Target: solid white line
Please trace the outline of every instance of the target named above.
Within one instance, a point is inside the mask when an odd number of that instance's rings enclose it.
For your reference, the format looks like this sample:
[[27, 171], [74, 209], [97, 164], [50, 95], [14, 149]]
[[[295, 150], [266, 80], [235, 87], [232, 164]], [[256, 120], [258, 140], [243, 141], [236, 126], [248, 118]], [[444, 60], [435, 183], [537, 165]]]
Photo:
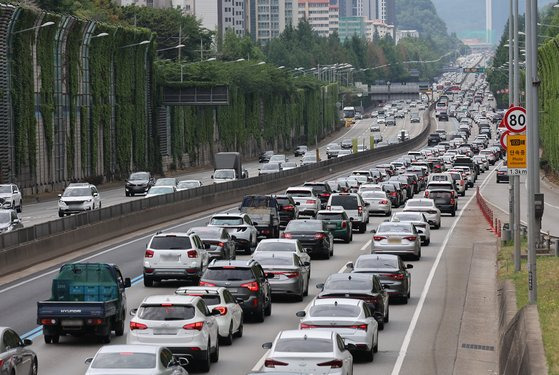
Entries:
[[[432, 282], [441, 259], [446, 249], [448, 241], [451, 237], [456, 226], [462, 215], [466, 210], [466, 209], [475, 197], [474, 193], [464, 206], [454, 221], [444, 240], [430, 271], [427, 279], [422, 291], [420, 299], [416, 308], [400, 349], [396, 362], [390, 375], [398, 375], [400, 372], [405, 358], [420, 315]], [[496, 169], [496, 167], [485, 179], [482, 184], [488, 180]]]
[[368, 249], [370, 247], [372, 240], [368, 240], [361, 248], [360, 251], [364, 251]]

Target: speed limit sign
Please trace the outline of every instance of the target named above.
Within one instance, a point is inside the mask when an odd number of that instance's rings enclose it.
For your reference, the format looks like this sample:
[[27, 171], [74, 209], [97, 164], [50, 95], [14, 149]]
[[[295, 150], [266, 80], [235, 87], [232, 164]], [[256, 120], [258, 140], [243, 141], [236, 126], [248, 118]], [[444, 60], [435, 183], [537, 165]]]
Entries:
[[513, 133], [520, 133], [526, 131], [526, 111], [524, 107], [515, 106], [510, 108], [506, 113], [504, 119], [506, 128]]

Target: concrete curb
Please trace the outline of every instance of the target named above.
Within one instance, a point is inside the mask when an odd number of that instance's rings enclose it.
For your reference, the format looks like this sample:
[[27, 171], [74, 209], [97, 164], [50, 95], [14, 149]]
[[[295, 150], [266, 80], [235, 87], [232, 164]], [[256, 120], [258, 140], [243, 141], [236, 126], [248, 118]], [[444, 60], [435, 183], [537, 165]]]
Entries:
[[500, 283], [498, 296], [499, 330], [499, 374], [506, 375], [546, 375], [548, 372], [537, 307], [536, 305], [528, 305], [517, 311], [515, 288], [511, 280], [507, 280]]

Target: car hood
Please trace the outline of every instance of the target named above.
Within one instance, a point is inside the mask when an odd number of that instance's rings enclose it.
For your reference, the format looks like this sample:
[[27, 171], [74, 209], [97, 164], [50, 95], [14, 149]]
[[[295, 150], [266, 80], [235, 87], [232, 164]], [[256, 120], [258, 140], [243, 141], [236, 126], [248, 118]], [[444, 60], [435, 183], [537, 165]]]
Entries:
[[61, 197], [60, 200], [64, 202], [81, 202], [91, 200], [94, 198], [92, 197], [85, 196], [81, 196], [79, 197]]
[[11, 198], [12, 196], [12, 194], [10, 193], [0, 193], [0, 198]]
[[0, 232], [4, 231], [8, 229], [10, 227], [11, 223], [0, 223]]
[[145, 184], [149, 183], [149, 180], [128, 180], [127, 183], [138, 185], [139, 184]]

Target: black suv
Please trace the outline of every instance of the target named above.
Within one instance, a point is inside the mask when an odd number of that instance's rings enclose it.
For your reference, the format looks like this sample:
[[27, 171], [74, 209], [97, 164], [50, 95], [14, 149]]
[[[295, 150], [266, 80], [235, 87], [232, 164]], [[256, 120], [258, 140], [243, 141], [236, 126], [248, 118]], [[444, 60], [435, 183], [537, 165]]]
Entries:
[[352, 149], [353, 145], [353, 143], [352, 139], [343, 139], [341, 143], [341, 148], [344, 149]]
[[321, 201], [321, 205], [323, 209], [325, 208], [330, 196], [333, 192], [330, 186], [327, 182], [306, 182], [302, 185], [308, 187], [312, 187], [314, 192], [318, 196]]
[[305, 145], [298, 145], [294, 151], [294, 155], [295, 157], [299, 156], [303, 156], [307, 153], [308, 149], [309, 148]]
[[265, 151], [259, 155], [259, 163], [268, 163], [272, 155], [274, 155], [274, 151]]
[[128, 178], [125, 182], [125, 196], [133, 196], [136, 194], [146, 194], [150, 188], [154, 185], [155, 182], [150, 172], [135, 172], [130, 174]]
[[299, 210], [297, 205], [293, 198], [287, 195], [276, 195], [275, 197], [278, 204], [280, 208], [279, 214], [280, 220], [280, 225], [284, 227], [292, 220], [297, 219]]
[[272, 306], [271, 295], [271, 288], [266, 275], [259, 263], [251, 259], [247, 261], [243, 260], [215, 260], [210, 263], [200, 280], [199, 286], [215, 286], [227, 288], [236, 299], [243, 310], [244, 314], [251, 313], [257, 322], [263, 322], [265, 316], [271, 315]]
[[428, 137], [428, 146], [430, 146], [437, 145], [440, 141], [441, 143], [441, 138], [439, 133], [430, 133]]

